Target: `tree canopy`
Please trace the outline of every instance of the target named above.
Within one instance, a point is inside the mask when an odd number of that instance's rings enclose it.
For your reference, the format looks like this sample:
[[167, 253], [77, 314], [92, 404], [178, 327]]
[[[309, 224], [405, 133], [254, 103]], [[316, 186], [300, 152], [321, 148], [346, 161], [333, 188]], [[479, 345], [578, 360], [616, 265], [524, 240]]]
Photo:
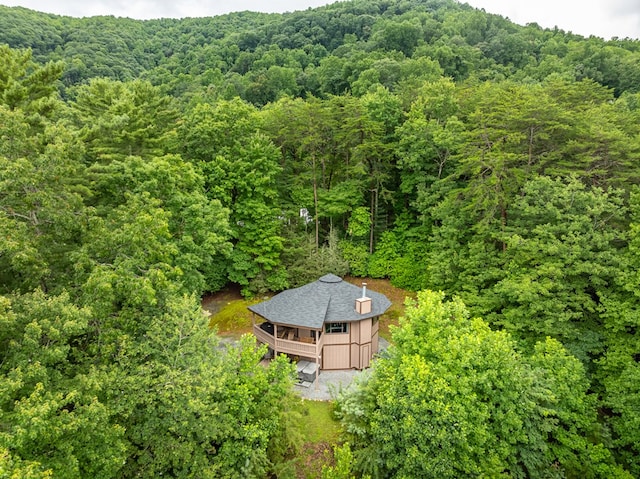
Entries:
[[599, 437], [600, 431], [584, 367], [555, 340], [550, 339], [537, 343], [531, 356], [517, 352], [517, 344], [507, 332], [491, 330], [480, 318], [472, 318], [460, 299], [444, 301], [444, 293], [420, 292], [416, 302], [408, 305], [407, 312], [393, 336], [394, 344], [387, 356], [376, 361], [371, 372], [339, 397], [339, 413], [345, 425], [353, 452], [353, 467], [358, 471], [377, 477], [469, 477], [506, 475], [510, 477], [631, 477], [616, 465]]
[[69, 18], [0, 5], [0, 471], [16, 477], [266, 477], [279, 473], [288, 450], [291, 370], [282, 360], [263, 370], [250, 340], [227, 349], [208, 328], [198, 303], [202, 295], [234, 284], [248, 297], [295, 287], [327, 273], [383, 278], [411, 291], [433, 290], [409, 306], [389, 358], [379, 360], [362, 386], [342, 399], [349, 444], [336, 449], [337, 465], [324, 474], [412, 477], [496, 475], [594, 477], [640, 475], [638, 411], [640, 219], [640, 44], [638, 40], [589, 38], [532, 24], [524, 27], [452, 0], [352, 0], [287, 14], [236, 13], [209, 18], [138, 21], [113, 17]]

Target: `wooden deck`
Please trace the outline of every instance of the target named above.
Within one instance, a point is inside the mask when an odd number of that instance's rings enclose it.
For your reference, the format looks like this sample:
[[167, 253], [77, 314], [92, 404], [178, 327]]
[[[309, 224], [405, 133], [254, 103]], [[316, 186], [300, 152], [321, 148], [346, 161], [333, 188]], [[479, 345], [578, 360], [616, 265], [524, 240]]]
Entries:
[[314, 340], [311, 338], [294, 338], [288, 339], [276, 337], [259, 326], [261, 325], [253, 324], [253, 332], [259, 342], [266, 344], [277, 353], [283, 353], [296, 355], [314, 359], [319, 357], [324, 343], [324, 335], [320, 336], [319, 341], [313, 342], [306, 342]]

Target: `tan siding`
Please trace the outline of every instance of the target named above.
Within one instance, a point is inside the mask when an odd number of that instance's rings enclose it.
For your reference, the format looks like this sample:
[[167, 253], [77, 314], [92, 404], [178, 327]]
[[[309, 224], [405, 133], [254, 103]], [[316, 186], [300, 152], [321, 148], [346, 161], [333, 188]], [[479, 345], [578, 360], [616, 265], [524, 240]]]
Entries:
[[350, 335], [350, 339], [352, 343], [358, 343], [360, 342], [359, 337], [360, 339], [360, 323], [358, 322], [354, 322], [349, 324], [350, 329], [351, 331]]
[[325, 346], [323, 354], [322, 369], [346, 369], [351, 368], [362, 369], [369, 366], [372, 354], [377, 353], [379, 345], [378, 332], [379, 327], [378, 323], [370, 318], [355, 322], [349, 323], [349, 333], [332, 334], [324, 333], [322, 337]]
[[327, 345], [325, 344], [322, 357], [322, 369], [350, 369], [350, 348], [348, 344], [342, 345]]
[[326, 345], [345, 344], [349, 344], [350, 340], [350, 333], [335, 333], [333, 334], [323, 333], [324, 343]]
[[360, 322], [360, 339], [359, 343], [362, 344], [367, 343], [371, 341], [372, 333], [372, 319], [366, 319], [361, 321]]
[[351, 345], [351, 362], [350, 367], [353, 368], [360, 369], [360, 349], [358, 345], [353, 343]]
[[372, 341], [372, 355], [378, 354], [379, 350], [379, 335], [377, 331], [373, 334]]
[[302, 329], [300, 328], [296, 331], [298, 331], [298, 336], [301, 337], [307, 337], [305, 338], [311, 337], [311, 330], [307, 329]]
[[371, 355], [371, 348], [370, 344], [366, 344], [361, 347], [360, 368], [363, 369], [369, 367]]

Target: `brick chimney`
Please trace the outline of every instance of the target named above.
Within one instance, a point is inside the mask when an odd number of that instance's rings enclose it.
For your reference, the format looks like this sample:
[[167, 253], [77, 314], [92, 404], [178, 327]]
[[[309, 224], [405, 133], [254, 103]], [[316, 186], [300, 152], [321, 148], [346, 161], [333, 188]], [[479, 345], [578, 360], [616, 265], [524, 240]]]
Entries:
[[355, 300], [355, 308], [357, 313], [362, 314], [362, 315], [371, 313], [372, 309], [372, 300], [366, 296], [366, 283], [362, 283], [363, 288], [362, 291], [362, 297]]

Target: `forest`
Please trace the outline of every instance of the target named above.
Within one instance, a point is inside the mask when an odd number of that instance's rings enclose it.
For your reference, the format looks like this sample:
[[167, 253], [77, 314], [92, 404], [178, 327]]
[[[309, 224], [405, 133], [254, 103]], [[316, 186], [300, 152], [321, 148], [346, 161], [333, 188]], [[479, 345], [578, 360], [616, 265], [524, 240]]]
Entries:
[[290, 478], [300, 422], [293, 367], [283, 356], [264, 368], [258, 364], [264, 352], [249, 336], [236, 345], [224, 346], [202, 312], [201, 296], [236, 284], [248, 298], [302, 285], [326, 273], [385, 279], [415, 295], [392, 334], [392, 346], [353, 386], [337, 393], [336, 407], [345, 435], [322, 479], [503, 477], [526, 478], [640, 478], [640, 40], [581, 36], [532, 24], [523, 26], [452, 0], [345, 0], [320, 8], [283, 14], [242, 12], [208, 18], [137, 20], [110, 17], [70, 18], [0, 5], [0, 478]]

